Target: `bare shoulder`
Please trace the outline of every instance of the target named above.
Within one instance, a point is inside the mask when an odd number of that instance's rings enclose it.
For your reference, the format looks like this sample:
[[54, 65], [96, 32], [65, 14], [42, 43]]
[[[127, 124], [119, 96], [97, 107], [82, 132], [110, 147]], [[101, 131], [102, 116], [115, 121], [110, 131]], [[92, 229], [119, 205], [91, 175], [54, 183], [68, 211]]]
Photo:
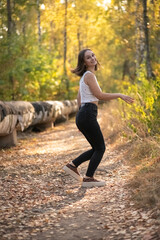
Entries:
[[95, 81], [95, 75], [91, 72], [87, 72], [84, 77], [84, 82], [88, 85], [90, 84], [88, 83]]

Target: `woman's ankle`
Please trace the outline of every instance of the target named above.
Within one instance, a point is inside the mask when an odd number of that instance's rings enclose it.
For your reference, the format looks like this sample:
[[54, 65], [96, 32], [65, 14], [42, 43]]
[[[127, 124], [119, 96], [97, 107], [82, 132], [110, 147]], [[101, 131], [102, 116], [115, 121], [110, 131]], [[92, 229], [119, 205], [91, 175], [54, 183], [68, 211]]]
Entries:
[[94, 177], [88, 176], [85, 175], [84, 179], [85, 178], [92, 178]]
[[71, 165], [74, 167], [76, 167], [73, 162], [70, 162], [70, 166]]

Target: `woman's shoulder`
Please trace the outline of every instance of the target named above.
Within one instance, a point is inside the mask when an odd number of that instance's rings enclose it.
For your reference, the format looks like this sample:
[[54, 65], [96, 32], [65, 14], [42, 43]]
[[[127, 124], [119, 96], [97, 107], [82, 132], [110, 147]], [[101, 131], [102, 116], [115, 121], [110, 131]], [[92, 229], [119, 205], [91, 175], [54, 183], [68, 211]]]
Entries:
[[84, 77], [84, 79], [94, 79], [92, 78], [96, 79], [96, 77], [94, 73], [90, 71], [86, 71]]
[[80, 80], [81, 81], [87, 78], [88, 79], [89, 78], [93, 78], [94, 74], [90, 71], [87, 70], [86, 73], [85, 71]]
[[86, 71], [83, 76], [83, 77], [87, 78], [85, 77], [95, 77], [95, 74], [94, 73], [90, 71]]
[[86, 71], [86, 73], [83, 79], [84, 79], [84, 81], [88, 86], [89, 84], [87, 83], [92, 82], [97, 79], [96, 78], [96, 77], [94, 73], [90, 71]]

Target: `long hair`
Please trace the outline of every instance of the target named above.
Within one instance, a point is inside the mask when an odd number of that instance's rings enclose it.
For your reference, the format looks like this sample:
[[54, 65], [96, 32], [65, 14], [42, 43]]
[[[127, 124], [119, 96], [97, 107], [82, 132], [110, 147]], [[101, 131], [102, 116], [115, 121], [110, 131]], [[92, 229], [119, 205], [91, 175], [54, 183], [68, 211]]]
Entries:
[[[74, 69], [70, 71], [73, 73], [74, 73], [79, 76], [83, 76], [83, 75], [87, 70], [84, 60], [85, 52], [89, 50], [90, 51], [92, 50], [90, 49], [86, 48], [88, 49], [84, 49], [79, 52], [78, 59], [77, 67]], [[95, 66], [95, 71], [97, 71], [99, 63], [97, 60], [97, 64]]]

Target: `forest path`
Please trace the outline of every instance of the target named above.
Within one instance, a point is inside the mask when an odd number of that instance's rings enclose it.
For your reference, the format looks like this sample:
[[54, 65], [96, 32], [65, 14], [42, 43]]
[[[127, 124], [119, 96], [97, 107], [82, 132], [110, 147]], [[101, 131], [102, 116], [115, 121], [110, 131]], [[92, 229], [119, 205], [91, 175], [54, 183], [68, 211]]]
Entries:
[[[96, 173], [96, 178], [106, 180], [106, 187], [85, 189], [81, 188], [81, 184], [64, 173], [63, 166], [87, 149], [89, 146], [85, 139], [77, 129], [73, 118], [67, 122], [57, 126], [53, 129], [40, 133], [20, 133], [18, 146], [4, 151], [0, 150], [0, 203], [1, 207], [0, 218], [0, 232], [1, 240], [17, 240], [21, 239], [26, 240], [46, 240], [50, 239], [55, 240], [80, 240], [84, 239], [91, 240], [110, 240], [108, 239], [123, 240], [130, 239], [141, 240], [160, 239], [158, 221], [153, 218], [152, 211], [146, 211], [136, 208], [130, 198], [130, 194], [126, 185], [128, 181], [132, 176], [129, 167], [123, 158], [124, 150], [114, 150], [108, 145], [102, 161]], [[85, 163], [78, 168], [83, 176], [87, 167], [87, 163]], [[101, 121], [101, 112], [100, 110], [99, 121]]]

